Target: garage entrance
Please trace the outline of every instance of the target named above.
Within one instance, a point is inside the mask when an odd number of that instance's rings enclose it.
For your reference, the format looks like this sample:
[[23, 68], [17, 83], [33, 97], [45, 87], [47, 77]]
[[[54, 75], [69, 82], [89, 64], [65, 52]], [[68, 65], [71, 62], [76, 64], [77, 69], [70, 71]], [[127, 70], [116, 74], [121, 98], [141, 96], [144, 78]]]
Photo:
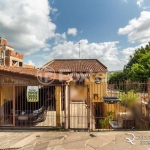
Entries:
[[[2, 85], [0, 94], [1, 93], [0, 122], [0, 126], [3, 127], [13, 126], [18, 127], [62, 127], [64, 124], [65, 119], [64, 118], [64, 99], [65, 101], [64, 89], [65, 89], [63, 85], [51, 86], [44, 86], [40, 85], [42, 86], [3, 86]], [[59, 107], [60, 109], [56, 108]]]

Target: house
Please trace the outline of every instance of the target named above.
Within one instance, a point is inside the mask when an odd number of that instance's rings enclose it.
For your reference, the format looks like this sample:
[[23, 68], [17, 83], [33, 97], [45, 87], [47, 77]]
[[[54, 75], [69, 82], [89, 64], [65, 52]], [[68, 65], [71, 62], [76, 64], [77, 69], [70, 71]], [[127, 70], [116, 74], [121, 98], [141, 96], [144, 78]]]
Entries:
[[[12, 126], [13, 127], [23, 127], [24, 123], [18, 126], [17, 122], [27, 122], [28, 126], [29, 120], [33, 123], [30, 116], [35, 116], [34, 112], [40, 112], [44, 105], [46, 105], [45, 111], [44, 111], [35, 119], [43, 121], [30, 126], [33, 127], [58, 127], [62, 126], [66, 128], [75, 129], [91, 129], [100, 128], [99, 120], [106, 116], [109, 109], [108, 105], [104, 103], [103, 97], [107, 95], [107, 73], [108, 71], [106, 66], [96, 59], [55, 59], [47, 63], [40, 69], [38, 69], [33, 66], [29, 65], [25, 65], [23, 62], [24, 58], [22, 54], [17, 53], [14, 52], [14, 48], [8, 44], [6, 39], [0, 37], [0, 127]], [[30, 95], [31, 101], [28, 100], [29, 92], [33, 90], [33, 89], [37, 89], [36, 96], [34, 92]], [[43, 106], [38, 110], [34, 110], [43, 103]]]
[[106, 111], [108, 111], [104, 108], [106, 107], [102, 99], [102, 97], [107, 95], [107, 73], [108, 71], [106, 66], [102, 64], [99, 60], [95, 59], [56, 59], [49, 62], [42, 67], [42, 70], [47, 70], [45, 69], [51, 68], [52, 72], [59, 73], [59, 74], [68, 75], [72, 76], [73, 80], [69, 83], [68, 87], [68, 98], [66, 102], [66, 116], [68, 119], [69, 117], [67, 125], [68, 124], [67, 128], [81, 128], [81, 129], [85, 128], [85, 129], [90, 127], [91, 129], [98, 128], [99, 128], [99, 119], [104, 117], [105, 115], [106, 117]]
[[23, 55], [17, 52], [15, 53], [14, 51], [14, 47], [13, 47], [9, 45], [8, 44], [6, 39], [1, 37], [0, 38], [0, 64], [6, 66], [11, 66], [22, 67], [23, 65]]
[[[32, 126], [32, 127], [38, 125], [29, 124], [29, 123], [33, 122], [31, 115], [33, 118], [36, 114], [33, 113], [36, 108], [40, 106], [42, 102], [44, 103], [48, 98], [47, 102], [48, 108], [46, 111], [47, 115], [47, 119], [45, 123], [41, 125], [39, 122], [38, 126], [43, 126], [41, 127], [48, 126], [56, 126], [55, 120], [59, 120], [61, 119], [55, 117], [59, 114], [59, 109], [55, 110], [57, 108], [51, 108], [56, 105], [55, 102], [60, 103], [61, 99], [62, 101], [61, 94], [59, 90], [59, 89], [63, 88], [65, 83], [70, 81], [71, 80], [70, 76], [66, 75], [52, 74], [54, 73], [46, 73], [46, 77], [44, 71], [39, 70], [35, 68], [28, 68], [20, 67], [8, 66], [10, 67], [4, 66], [0, 66], [0, 128], [3, 127], [7, 127], [11, 128], [18, 127], [18, 126], [19, 125], [19, 127]], [[30, 95], [30, 98], [33, 98], [33, 100], [28, 103], [27, 98], [27, 89], [31, 86], [30, 90], [31, 90], [36, 87], [38, 89], [35, 94], [35, 92]], [[45, 81], [45, 79], [49, 81], [48, 79], [53, 80], [53, 84], [52, 85], [48, 85], [42, 84], [41, 80]], [[52, 100], [51, 101], [50, 97], [54, 91], [53, 104], [51, 104]], [[41, 114], [35, 118], [37, 120], [42, 117], [43, 116], [40, 116], [45, 114]], [[17, 124], [18, 121], [23, 122], [21, 123], [22, 124]], [[38, 93], [39, 96], [35, 97]], [[61, 81], [59, 81], [59, 78], [61, 78]], [[34, 101], [35, 98], [38, 101]], [[50, 92], [50, 96], [48, 95]], [[38, 100], [39, 99], [41, 99], [41, 101]], [[26, 124], [23, 123], [26, 122]], [[51, 117], [51, 122], [50, 120]]]
[[[41, 122], [33, 125], [32, 123], [31, 127], [55, 127], [64, 126], [67, 130], [68, 128], [73, 129], [94, 129], [99, 127], [99, 119], [104, 117], [106, 111], [104, 102], [102, 97], [107, 95], [107, 67], [102, 64], [101, 62], [96, 59], [72, 59], [62, 60], [53, 60], [43, 66], [40, 70], [35, 68], [29, 68], [12, 66], [8, 66], [0, 65], [0, 109], [1, 113], [0, 118], [0, 127], [18, 127], [17, 120], [18, 121], [30, 121], [29, 117], [26, 113], [34, 110], [37, 104], [40, 105], [34, 101], [29, 105], [34, 105], [30, 109], [26, 106], [27, 100], [27, 89], [30, 87], [38, 87], [39, 95], [44, 95], [39, 97], [43, 102], [48, 101], [48, 106], [46, 110], [46, 115], [45, 119]], [[16, 110], [22, 114], [15, 114]], [[22, 123], [19, 127], [24, 127]], [[17, 101], [20, 101], [18, 106]]]

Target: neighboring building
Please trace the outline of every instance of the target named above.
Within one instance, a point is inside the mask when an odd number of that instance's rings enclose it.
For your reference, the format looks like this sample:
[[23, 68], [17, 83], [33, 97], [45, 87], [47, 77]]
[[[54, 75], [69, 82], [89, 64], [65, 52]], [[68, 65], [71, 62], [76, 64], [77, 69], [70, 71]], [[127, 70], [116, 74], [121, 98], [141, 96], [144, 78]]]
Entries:
[[14, 50], [14, 47], [13, 47], [9, 45], [8, 44], [6, 39], [0, 37], [0, 65], [9, 66], [23, 67], [23, 55], [17, 52], [15, 54]]
[[27, 64], [24, 64], [23, 67], [26, 68], [32, 69], [36, 67], [35, 66]]

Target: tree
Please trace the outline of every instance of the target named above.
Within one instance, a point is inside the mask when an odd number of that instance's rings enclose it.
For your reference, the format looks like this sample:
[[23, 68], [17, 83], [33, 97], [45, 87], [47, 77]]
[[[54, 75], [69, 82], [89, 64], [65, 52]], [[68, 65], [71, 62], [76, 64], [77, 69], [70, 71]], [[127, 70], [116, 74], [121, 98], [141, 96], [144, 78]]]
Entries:
[[133, 81], [139, 81], [144, 82], [148, 80], [149, 77], [150, 79], [150, 42], [144, 47], [138, 48], [133, 55], [134, 56], [130, 56], [129, 62], [124, 66], [123, 72], [116, 72], [110, 75], [109, 78], [109, 83], [118, 83], [126, 81], [124, 80]]
[[125, 72], [116, 72], [112, 74], [109, 76], [109, 83], [117, 83], [122, 82], [127, 79], [126, 78], [126, 77], [124, 73]]
[[128, 78], [132, 81], [140, 81], [144, 82], [142, 81], [147, 81], [150, 76], [150, 52], [146, 52], [148, 53], [145, 53], [145, 55], [141, 55], [143, 56], [139, 59], [138, 63], [132, 65], [130, 72], [128, 74]]

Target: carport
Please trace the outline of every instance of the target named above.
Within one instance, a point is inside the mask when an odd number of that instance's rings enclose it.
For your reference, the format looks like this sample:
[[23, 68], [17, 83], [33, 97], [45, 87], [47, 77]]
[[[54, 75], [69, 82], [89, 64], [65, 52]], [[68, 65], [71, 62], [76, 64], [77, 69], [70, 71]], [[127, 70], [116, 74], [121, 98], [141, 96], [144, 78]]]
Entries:
[[[67, 91], [66, 91], [68, 83], [72, 78], [68, 75], [64, 75], [47, 72], [35, 69], [30, 69], [18, 67], [12, 67], [0, 66], [0, 128], [21, 127], [21, 128], [26, 127], [34, 128], [41, 127], [60, 127], [66, 125], [66, 118], [67, 114], [66, 109], [67, 103], [66, 105], [67, 97], [66, 95]], [[39, 96], [33, 95], [32, 90], [37, 92]]]

